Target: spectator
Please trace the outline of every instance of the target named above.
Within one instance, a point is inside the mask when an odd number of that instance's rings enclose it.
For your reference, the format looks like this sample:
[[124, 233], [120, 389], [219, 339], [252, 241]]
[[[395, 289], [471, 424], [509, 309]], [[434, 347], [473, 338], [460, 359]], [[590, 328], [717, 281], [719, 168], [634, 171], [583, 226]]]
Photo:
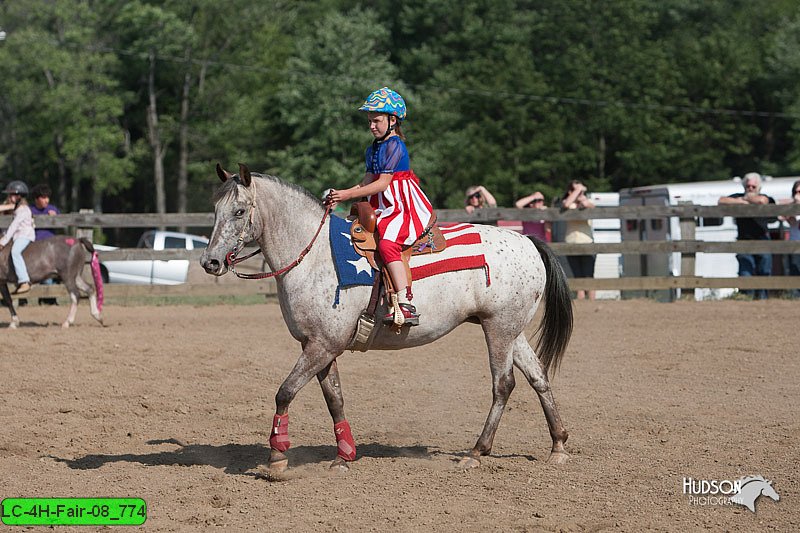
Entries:
[[[52, 216], [60, 214], [60, 210], [55, 206], [50, 203], [51, 188], [46, 184], [38, 184], [32, 188], [31, 193], [33, 200], [33, 204], [30, 208], [33, 215], [48, 215]], [[39, 241], [55, 236], [54, 232], [48, 229], [37, 229], [35, 231], [36, 240]], [[38, 298], [39, 305], [57, 305], [57, 298]], [[55, 282], [51, 277], [41, 282], [42, 285], [50, 285]]]
[[[761, 175], [755, 172], [750, 172], [744, 176], [743, 182], [744, 192], [721, 197], [718, 201], [718, 205], [758, 205], [775, 204], [775, 199], [761, 193]], [[768, 217], [736, 217], [738, 231], [737, 241], [759, 240], [770, 240], [768, 229], [768, 224], [777, 219]], [[739, 266], [738, 273], [740, 277], [755, 276], [770, 276], [772, 269], [772, 254], [750, 254], [742, 253], [736, 255]], [[750, 290], [741, 291], [744, 294], [753, 296], [757, 299], [767, 299], [767, 289], [759, 289], [754, 291]]]
[[[784, 219], [789, 225], [789, 241], [800, 241], [800, 216], [789, 216]], [[788, 256], [788, 274], [791, 276], [800, 276], [800, 254], [792, 254]], [[792, 197], [788, 203], [800, 204], [800, 179], [792, 184]], [[800, 298], [800, 289], [796, 288], [791, 292], [793, 298]]]
[[[595, 208], [594, 203], [586, 196], [587, 188], [580, 180], [573, 180], [569, 185], [561, 200], [561, 210]], [[568, 243], [579, 244], [588, 244], [593, 242], [591, 220], [567, 220], [564, 241]], [[594, 274], [595, 258], [594, 254], [586, 255], [569, 255], [567, 259], [574, 278], [593, 278]], [[595, 290], [588, 291], [578, 290], [576, 295], [578, 300], [586, 298], [586, 291], [590, 300], [595, 300]]]
[[483, 186], [479, 185], [480, 186], [471, 186], [466, 190], [465, 201], [465, 209], [469, 214], [473, 213], [475, 209], [480, 209], [486, 207], [496, 207], [497, 205], [496, 201], [492, 194]]
[[[33, 215], [57, 215], [61, 213], [59, 209], [50, 203], [51, 188], [45, 184], [39, 184], [32, 188], [31, 193], [34, 203], [30, 208]], [[35, 229], [36, 240], [43, 240], [55, 236], [54, 232], [48, 229]]]
[[[551, 242], [551, 229], [549, 221], [540, 220], [538, 221], [522, 221], [522, 233], [527, 236], [534, 236], [545, 242]], [[514, 205], [518, 208], [546, 209], [545, 200], [544, 196], [539, 190], [518, 200]]]

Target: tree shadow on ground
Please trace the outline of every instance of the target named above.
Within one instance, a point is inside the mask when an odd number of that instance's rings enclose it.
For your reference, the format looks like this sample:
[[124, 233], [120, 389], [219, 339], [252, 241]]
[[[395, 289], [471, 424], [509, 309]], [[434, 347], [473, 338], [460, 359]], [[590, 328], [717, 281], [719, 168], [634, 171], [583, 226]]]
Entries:
[[[150, 445], [176, 445], [179, 449], [138, 454], [90, 454], [72, 459], [63, 458], [50, 455], [53, 460], [66, 464], [69, 468], [77, 470], [90, 470], [99, 468], [107, 464], [116, 462], [137, 463], [149, 466], [163, 466], [167, 465], [186, 466], [206, 465], [221, 469], [227, 474], [246, 475], [257, 475], [252, 471], [267, 463], [270, 451], [269, 445], [260, 444], [229, 444], [219, 445], [197, 444], [186, 444], [177, 439], [171, 438], [146, 441]], [[428, 459], [443, 452], [429, 450], [428, 446], [394, 446], [377, 443], [358, 444], [358, 458], [397, 458], [401, 457]], [[336, 455], [336, 447], [332, 444], [318, 446], [298, 446], [290, 449], [286, 454], [292, 467], [332, 461]]]

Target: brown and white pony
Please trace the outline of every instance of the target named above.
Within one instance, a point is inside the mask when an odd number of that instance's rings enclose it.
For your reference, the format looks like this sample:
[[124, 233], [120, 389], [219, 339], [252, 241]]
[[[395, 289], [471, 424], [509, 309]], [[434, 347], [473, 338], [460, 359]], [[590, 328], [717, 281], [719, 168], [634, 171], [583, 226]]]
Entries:
[[[102, 324], [103, 285], [97, 255], [91, 242], [84, 238], [78, 239], [67, 236], [56, 236], [40, 241], [35, 241], [26, 247], [23, 253], [31, 283], [39, 283], [44, 280], [56, 277], [60, 278], [69, 294], [71, 303], [67, 318], [62, 324], [62, 328], [68, 328], [74, 321], [81, 292], [88, 293], [91, 315]], [[0, 293], [11, 315], [10, 328], [18, 328], [19, 319], [15, 311], [7, 283], [15, 283], [17, 279], [10, 253], [12, 246], [8, 245], [0, 253]], [[94, 285], [88, 283], [81, 277], [87, 257], [87, 251], [91, 256], [92, 274]]]

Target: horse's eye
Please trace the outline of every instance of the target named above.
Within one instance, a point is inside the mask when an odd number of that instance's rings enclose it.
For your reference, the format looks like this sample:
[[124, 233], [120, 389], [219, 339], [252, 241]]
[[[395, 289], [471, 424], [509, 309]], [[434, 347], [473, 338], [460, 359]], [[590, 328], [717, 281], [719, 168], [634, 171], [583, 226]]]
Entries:
[[241, 217], [244, 215], [245, 211], [244, 209], [240, 209], [236, 211], [235, 216], [237, 217]]

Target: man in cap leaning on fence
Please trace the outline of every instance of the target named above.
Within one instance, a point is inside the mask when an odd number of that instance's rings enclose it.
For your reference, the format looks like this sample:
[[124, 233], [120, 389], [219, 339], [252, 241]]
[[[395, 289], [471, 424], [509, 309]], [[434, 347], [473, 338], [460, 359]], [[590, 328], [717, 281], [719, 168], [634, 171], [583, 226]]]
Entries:
[[[755, 172], [746, 173], [742, 181], [744, 192], [721, 197], [717, 205], [757, 205], [776, 204], [775, 200], [771, 197], [761, 193], [761, 175]], [[758, 240], [770, 240], [768, 224], [776, 220], [774, 217], [737, 217], [736, 222], [738, 230], [737, 240], [741, 241]], [[750, 276], [770, 276], [772, 269], [772, 256], [768, 253], [763, 254], [741, 253], [736, 255], [739, 266], [738, 273], [739, 277]], [[767, 289], [741, 291], [758, 299], [767, 299]]]

